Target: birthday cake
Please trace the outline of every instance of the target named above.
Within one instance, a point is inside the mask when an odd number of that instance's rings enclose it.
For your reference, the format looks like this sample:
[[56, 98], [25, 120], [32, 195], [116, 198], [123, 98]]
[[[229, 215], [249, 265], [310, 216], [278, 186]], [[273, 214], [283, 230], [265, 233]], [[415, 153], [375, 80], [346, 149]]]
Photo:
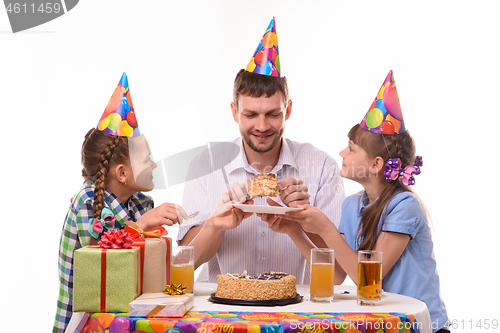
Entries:
[[265, 174], [258, 174], [252, 178], [251, 187], [249, 193], [251, 197], [265, 196], [276, 197], [279, 195], [279, 191], [277, 187], [277, 178], [276, 174], [272, 173]]
[[215, 296], [220, 298], [246, 300], [276, 300], [293, 298], [297, 296], [295, 276], [279, 272], [273, 272], [261, 274], [257, 277], [249, 276], [246, 271], [242, 274], [232, 274], [218, 275], [218, 283]]

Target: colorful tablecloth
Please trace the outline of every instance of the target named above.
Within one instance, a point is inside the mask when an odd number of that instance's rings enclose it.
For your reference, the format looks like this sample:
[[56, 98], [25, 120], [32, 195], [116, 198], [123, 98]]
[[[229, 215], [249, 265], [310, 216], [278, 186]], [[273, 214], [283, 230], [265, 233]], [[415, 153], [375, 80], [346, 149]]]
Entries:
[[420, 325], [411, 314], [397, 313], [333, 313], [269, 312], [232, 312], [190, 311], [184, 317], [176, 319], [144, 318], [130, 318], [127, 314], [99, 313], [92, 314], [90, 318], [96, 318], [105, 330], [110, 333], [123, 333], [127, 332], [136, 333], [255, 333], [295, 333], [299, 332], [308, 333], [356, 333], [360, 332], [367, 333], [420, 333]]

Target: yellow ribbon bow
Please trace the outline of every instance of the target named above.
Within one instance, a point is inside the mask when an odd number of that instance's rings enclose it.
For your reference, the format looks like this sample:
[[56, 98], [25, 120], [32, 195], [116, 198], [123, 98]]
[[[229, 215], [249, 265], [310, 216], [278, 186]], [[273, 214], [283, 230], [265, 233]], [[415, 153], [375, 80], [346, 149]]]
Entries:
[[164, 294], [173, 295], [180, 295], [184, 294], [187, 287], [182, 286], [182, 284], [169, 284], [171, 285], [166, 285], [166, 287], [164, 291], [163, 292]]

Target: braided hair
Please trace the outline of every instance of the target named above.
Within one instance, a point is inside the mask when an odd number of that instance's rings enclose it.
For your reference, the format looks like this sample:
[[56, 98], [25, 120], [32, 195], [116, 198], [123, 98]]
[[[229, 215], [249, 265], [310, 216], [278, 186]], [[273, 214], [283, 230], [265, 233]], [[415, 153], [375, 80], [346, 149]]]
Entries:
[[104, 192], [106, 188], [106, 180], [111, 162], [118, 164], [124, 164], [129, 163], [129, 156], [128, 141], [121, 137], [108, 134], [96, 129], [91, 129], [86, 133], [81, 152], [82, 176], [85, 182], [89, 180], [95, 183], [93, 209], [93, 218], [100, 218], [102, 210], [104, 206]]
[[[364, 129], [358, 123], [350, 129], [347, 138], [365, 150], [368, 158], [372, 158], [381, 157], [384, 161], [384, 165], [391, 158], [400, 158], [403, 167], [414, 164], [416, 157], [416, 150], [414, 141], [408, 131], [399, 134], [389, 135], [377, 134]], [[362, 214], [357, 236], [359, 246], [358, 250], [371, 250], [375, 245], [377, 238], [376, 232], [380, 218], [386, 206], [397, 193], [407, 191], [415, 194], [411, 188], [402, 183], [400, 177], [394, 181], [388, 182], [383, 182], [384, 188], [378, 199], [365, 209]], [[384, 177], [382, 169], [377, 175], [377, 177]], [[422, 204], [425, 211], [425, 206]]]

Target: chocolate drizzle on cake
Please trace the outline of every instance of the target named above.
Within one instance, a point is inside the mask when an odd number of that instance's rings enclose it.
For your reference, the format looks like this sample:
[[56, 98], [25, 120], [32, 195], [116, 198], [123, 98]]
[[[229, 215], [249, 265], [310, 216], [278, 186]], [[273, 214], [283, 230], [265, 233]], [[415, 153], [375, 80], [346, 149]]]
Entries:
[[256, 279], [261, 280], [278, 280], [288, 275], [288, 274], [280, 272], [267, 272], [262, 274]]

